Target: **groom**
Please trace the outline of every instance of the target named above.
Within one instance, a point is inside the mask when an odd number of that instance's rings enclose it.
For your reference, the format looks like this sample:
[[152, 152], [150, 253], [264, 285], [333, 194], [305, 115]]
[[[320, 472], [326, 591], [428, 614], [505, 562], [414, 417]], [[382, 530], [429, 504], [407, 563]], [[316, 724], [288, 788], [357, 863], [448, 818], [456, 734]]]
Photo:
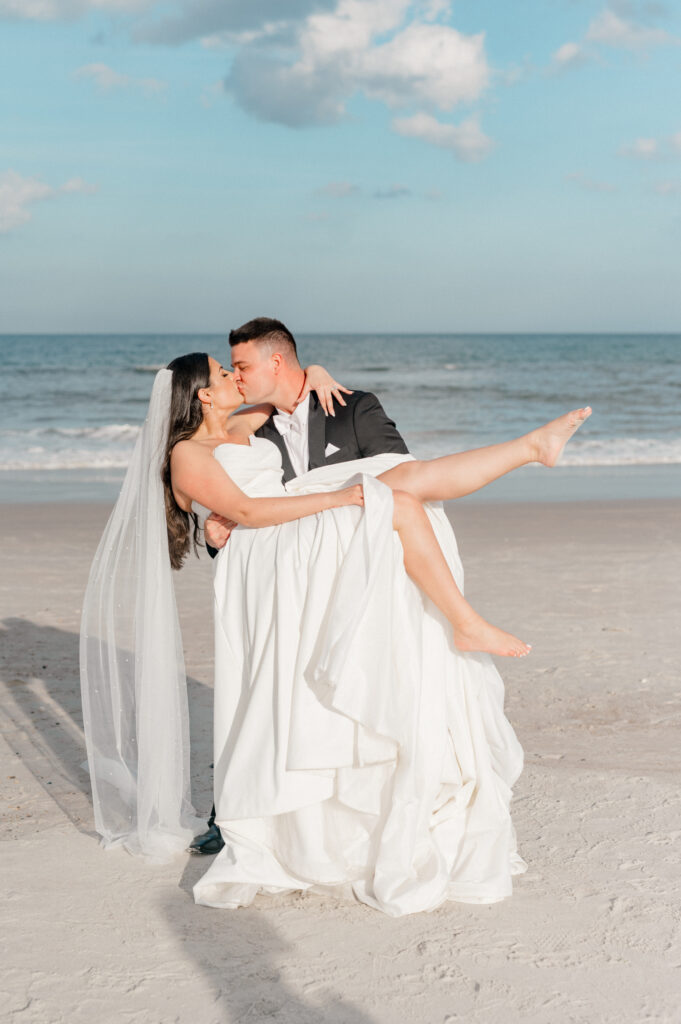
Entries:
[[[231, 357], [235, 382], [247, 405], [269, 403], [275, 406], [275, 412], [255, 434], [274, 442], [282, 455], [284, 482], [318, 467], [389, 453], [408, 454], [408, 450], [393, 421], [388, 418], [377, 398], [371, 393], [355, 391], [345, 397], [345, 405], [335, 403], [333, 415], [327, 416], [316, 394], [312, 393], [297, 405], [305, 380], [305, 375], [298, 361], [296, 343], [290, 331], [279, 320], [259, 317], [230, 332]], [[213, 807], [207, 832], [195, 838], [189, 848], [195, 854], [217, 854], [224, 844], [218, 828], [215, 824]], [[226, 544], [231, 528], [219, 515], [206, 520], [205, 531], [211, 555]]]

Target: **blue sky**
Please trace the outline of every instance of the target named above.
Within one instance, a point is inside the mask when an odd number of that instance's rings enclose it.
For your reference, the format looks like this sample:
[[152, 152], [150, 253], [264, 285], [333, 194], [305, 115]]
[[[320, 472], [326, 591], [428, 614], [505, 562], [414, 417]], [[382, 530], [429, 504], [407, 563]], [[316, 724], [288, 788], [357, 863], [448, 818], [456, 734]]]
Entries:
[[297, 331], [677, 331], [681, 329], [681, 4], [619, 0], [421, 0], [0, 0], [0, 332], [222, 331], [258, 314], [279, 316]]

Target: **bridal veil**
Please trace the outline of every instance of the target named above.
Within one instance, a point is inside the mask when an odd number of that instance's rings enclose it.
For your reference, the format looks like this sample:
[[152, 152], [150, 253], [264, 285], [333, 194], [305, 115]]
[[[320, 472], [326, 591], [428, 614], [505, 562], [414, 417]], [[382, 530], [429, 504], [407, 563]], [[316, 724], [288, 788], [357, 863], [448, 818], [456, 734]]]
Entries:
[[131, 852], [162, 860], [184, 849], [200, 825], [190, 801], [189, 717], [184, 659], [168, 549], [164, 497], [161, 473], [168, 431], [173, 374], [165, 368], [156, 375], [146, 421], [139, 435], [122, 489], [101, 540], [92, 565], [83, 606], [80, 647], [81, 683], [85, 733], [96, 827], [107, 847], [122, 845]]

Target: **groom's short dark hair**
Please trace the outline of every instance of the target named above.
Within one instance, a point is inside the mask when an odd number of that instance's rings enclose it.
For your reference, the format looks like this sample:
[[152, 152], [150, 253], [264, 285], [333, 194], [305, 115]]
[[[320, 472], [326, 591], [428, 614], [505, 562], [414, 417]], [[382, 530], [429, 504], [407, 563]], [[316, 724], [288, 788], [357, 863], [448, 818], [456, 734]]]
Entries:
[[231, 347], [245, 342], [267, 343], [268, 347], [275, 348], [282, 352], [285, 356], [292, 357], [297, 361], [297, 347], [293, 335], [281, 321], [266, 317], [257, 317], [237, 328], [230, 331], [229, 342]]

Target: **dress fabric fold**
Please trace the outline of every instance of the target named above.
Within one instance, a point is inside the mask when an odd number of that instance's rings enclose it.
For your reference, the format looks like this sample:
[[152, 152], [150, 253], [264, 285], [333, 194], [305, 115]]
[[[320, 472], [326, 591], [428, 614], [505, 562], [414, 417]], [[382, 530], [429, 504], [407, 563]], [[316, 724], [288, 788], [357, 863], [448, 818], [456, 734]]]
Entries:
[[[511, 895], [511, 876], [526, 869], [517, 852], [510, 812], [511, 789], [522, 768], [522, 750], [503, 711], [504, 687], [489, 655], [459, 653], [453, 646], [449, 622], [406, 575], [401, 542], [392, 527], [393, 491], [375, 477], [411, 456], [387, 455], [322, 467], [282, 486], [280, 453], [269, 440], [253, 437], [250, 446], [221, 445], [214, 455], [241, 488], [252, 496], [306, 493], [363, 482], [365, 508], [344, 507], [278, 526], [255, 530], [238, 527], [216, 560], [214, 584], [216, 625], [215, 670], [215, 816], [227, 844], [193, 890], [198, 904], [229, 908], [249, 904], [258, 892], [317, 890], [349, 895], [392, 916], [434, 909], [446, 900], [491, 903]], [[454, 534], [440, 505], [426, 507], [441, 548], [459, 586], [463, 589], [463, 574]]]

